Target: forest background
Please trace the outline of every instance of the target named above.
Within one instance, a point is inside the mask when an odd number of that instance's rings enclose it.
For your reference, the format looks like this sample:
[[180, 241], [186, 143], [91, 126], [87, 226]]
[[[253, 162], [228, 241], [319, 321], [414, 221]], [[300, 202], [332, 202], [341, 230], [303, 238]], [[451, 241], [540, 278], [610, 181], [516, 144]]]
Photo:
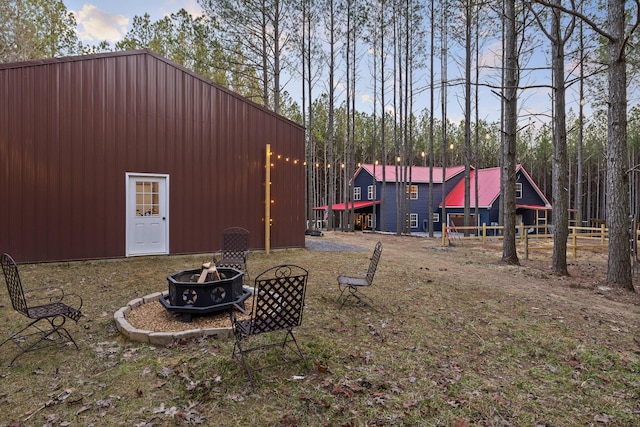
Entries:
[[[182, 9], [153, 21], [148, 14], [134, 17], [129, 31], [119, 42], [100, 41], [90, 44], [79, 40], [76, 16], [59, 0], [0, 0], [0, 44], [0, 63], [128, 49], [149, 49], [307, 127], [308, 218], [313, 218], [313, 207], [349, 200], [349, 179], [359, 163], [393, 164], [405, 171], [416, 165], [433, 166], [465, 165], [480, 168], [505, 166], [505, 151], [525, 167], [556, 208], [565, 197], [567, 208], [575, 210], [577, 223], [587, 225], [591, 219], [607, 219], [607, 153], [612, 151], [608, 140], [610, 95], [607, 38], [604, 32], [611, 20], [611, 4], [623, 5], [623, 26], [629, 35], [625, 42], [627, 132], [624, 137], [625, 200], [629, 210], [623, 214], [640, 216], [640, 128], [636, 76], [638, 69], [637, 33], [633, 33], [638, 6], [637, 1], [531, 2], [452, 0], [429, 1], [407, 0], [365, 2], [357, 0], [197, 0], [203, 14], [195, 15]], [[515, 131], [505, 130], [505, 103], [513, 98], [517, 120]], [[566, 188], [566, 196], [552, 193], [559, 187], [555, 162], [560, 154], [566, 167], [560, 187]], [[561, 82], [553, 75], [552, 64], [558, 45], [562, 47]], [[569, 99], [567, 111], [558, 111], [559, 87]], [[565, 153], [554, 151], [563, 132]], [[562, 42], [553, 44], [554, 23]], [[547, 103], [531, 103], [542, 93]], [[516, 54], [508, 58], [510, 45]]]

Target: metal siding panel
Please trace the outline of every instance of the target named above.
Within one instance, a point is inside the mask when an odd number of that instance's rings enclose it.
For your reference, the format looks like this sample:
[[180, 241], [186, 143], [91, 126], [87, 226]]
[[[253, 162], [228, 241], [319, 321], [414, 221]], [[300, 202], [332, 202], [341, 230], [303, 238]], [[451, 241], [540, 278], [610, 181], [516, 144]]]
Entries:
[[18, 71], [9, 69], [2, 73], [7, 82], [4, 86], [8, 105], [5, 111], [6, 115], [7, 136], [6, 143], [6, 160], [7, 170], [11, 172], [4, 183], [4, 203], [12, 208], [0, 210], [7, 218], [3, 221], [5, 236], [0, 242], [3, 251], [13, 254], [17, 260], [24, 259], [24, 242], [21, 238], [23, 225], [22, 218], [22, 203], [23, 183], [21, 179], [21, 145], [20, 141], [23, 128], [23, 104], [24, 100], [21, 94], [20, 77]]
[[82, 86], [80, 90], [80, 97], [82, 116], [78, 145], [81, 152], [79, 163], [74, 165], [77, 169], [77, 180], [74, 180], [75, 191], [81, 194], [80, 203], [75, 205], [73, 209], [79, 212], [78, 227], [75, 231], [76, 242], [70, 250], [74, 253], [80, 248], [83, 255], [88, 258], [95, 258], [95, 243], [88, 241], [87, 236], [93, 236], [97, 241], [96, 231], [93, 226], [95, 214], [93, 208], [95, 193], [94, 189], [95, 183], [95, 178], [94, 174], [96, 157], [94, 136], [96, 132], [94, 118], [96, 114], [94, 102], [95, 82], [92, 77], [93, 61], [82, 61], [80, 68], [82, 75]]
[[34, 192], [32, 196], [35, 205], [33, 231], [37, 237], [33, 243], [35, 247], [34, 252], [38, 258], [46, 257], [48, 252], [48, 220], [50, 184], [48, 173], [51, 164], [50, 157], [56, 155], [55, 149], [51, 146], [50, 141], [54, 137], [47, 128], [49, 113], [49, 100], [47, 96], [47, 72], [50, 67], [41, 67], [34, 70], [32, 86], [35, 90], [33, 100], [34, 113], [30, 117], [34, 131], [34, 152], [31, 160], [34, 165]]
[[63, 259], [72, 258], [74, 253], [85, 250], [82, 236], [87, 232], [84, 211], [85, 198], [84, 189], [84, 176], [83, 163], [84, 153], [86, 149], [83, 138], [83, 126], [88, 114], [83, 105], [85, 86], [82, 62], [72, 63], [72, 78], [70, 82], [71, 102], [71, 111], [75, 112], [75, 117], [72, 121], [72, 130], [71, 141], [72, 145], [70, 169], [72, 174], [70, 184], [71, 201], [68, 207], [71, 216], [70, 241], [67, 247], [62, 248], [61, 254]]
[[120, 127], [117, 118], [117, 111], [120, 83], [117, 79], [117, 58], [105, 58], [102, 64], [104, 68], [102, 76], [104, 81], [103, 88], [104, 123], [103, 158], [97, 160], [103, 164], [104, 170], [102, 177], [103, 182], [99, 182], [103, 203], [102, 211], [96, 213], [101, 219], [101, 225], [104, 235], [104, 256], [113, 257], [122, 255], [124, 248], [124, 234], [125, 224], [124, 203], [125, 195], [123, 166], [119, 163], [117, 154], [118, 146], [118, 132]]
[[94, 125], [88, 136], [88, 143], [93, 145], [93, 157], [86, 159], [86, 168], [92, 171], [93, 179], [91, 191], [91, 202], [87, 209], [92, 223], [90, 235], [95, 237], [90, 245], [92, 257], [99, 257], [108, 252], [109, 233], [106, 226], [105, 219], [107, 207], [106, 200], [106, 169], [107, 165], [105, 161], [106, 155], [105, 144], [106, 132], [106, 124], [109, 119], [106, 104], [106, 60], [99, 59], [92, 61], [92, 76], [93, 106], [92, 113]]
[[63, 63], [56, 67], [58, 72], [57, 78], [57, 106], [60, 115], [58, 122], [59, 129], [58, 142], [58, 150], [60, 154], [57, 160], [58, 173], [56, 186], [53, 190], [55, 195], [58, 199], [60, 209], [58, 213], [59, 219], [57, 225], [60, 238], [52, 252], [49, 259], [63, 259], [63, 248], [69, 247], [72, 231], [72, 218], [70, 212], [72, 208], [72, 191], [71, 184], [73, 180], [71, 166], [72, 162], [71, 157], [75, 147], [72, 143], [72, 130], [74, 111], [72, 107], [72, 96], [71, 83], [73, 79], [72, 71], [73, 63]]
[[47, 258], [52, 257], [58, 250], [59, 245], [63, 238], [59, 225], [61, 220], [62, 208], [58, 194], [60, 191], [60, 156], [62, 155], [59, 144], [60, 140], [60, 118], [59, 91], [60, 67], [56, 67], [50, 66], [44, 78], [48, 83], [45, 90], [46, 98], [43, 103], [48, 110], [46, 130], [49, 135], [49, 142], [47, 145], [49, 148], [47, 187], [48, 198], [45, 206], [47, 214], [46, 225], [47, 229], [46, 233], [47, 239]]
[[158, 144], [158, 134], [157, 130], [159, 115], [158, 100], [160, 91], [158, 86], [159, 72], [159, 68], [163, 68], [165, 64], [159, 64], [153, 57], [148, 57], [148, 68], [147, 72], [149, 79], [146, 83], [147, 99], [146, 112], [146, 135], [149, 147], [148, 160], [151, 169], [157, 172], [161, 171], [162, 157], [160, 148]]
[[[9, 111], [14, 109], [13, 101], [10, 97], [9, 88], [9, 82], [10, 70], [0, 70], [0, 180], [3, 184], [4, 190], [4, 197], [9, 197], [8, 190], [11, 186], [10, 161], [10, 130], [14, 128], [9, 126]], [[0, 250], [2, 253], [9, 251], [10, 242], [9, 238], [11, 226], [11, 217], [13, 209], [0, 209], [0, 219], [4, 226], [0, 228]]]
[[137, 157], [138, 146], [137, 141], [137, 136], [136, 132], [137, 128], [138, 113], [137, 108], [137, 73], [136, 58], [126, 58], [124, 79], [125, 83], [125, 100], [124, 113], [122, 124], [127, 132], [122, 142], [125, 150], [126, 170], [140, 172]]
[[136, 113], [131, 124], [132, 138], [129, 143], [135, 148], [136, 155], [134, 165], [135, 171], [150, 172], [148, 165], [148, 141], [146, 137], [146, 100], [147, 102], [146, 94], [147, 90], [146, 83], [147, 74], [146, 69], [146, 56], [140, 56], [134, 58], [135, 68], [133, 78], [136, 82], [132, 101], [136, 106]]
[[21, 215], [23, 228], [22, 231], [21, 239], [32, 247], [31, 251], [36, 257], [40, 255], [38, 250], [37, 235], [35, 216], [36, 171], [34, 161], [36, 153], [35, 136], [35, 127], [32, 122], [36, 104], [34, 101], [35, 94], [34, 75], [35, 72], [33, 68], [28, 68], [22, 76], [20, 83], [21, 87], [22, 107], [25, 114], [19, 119], [23, 126], [23, 133], [18, 141], [21, 145], [20, 162], [22, 170], [21, 178], [23, 183], [22, 194], [22, 208]]

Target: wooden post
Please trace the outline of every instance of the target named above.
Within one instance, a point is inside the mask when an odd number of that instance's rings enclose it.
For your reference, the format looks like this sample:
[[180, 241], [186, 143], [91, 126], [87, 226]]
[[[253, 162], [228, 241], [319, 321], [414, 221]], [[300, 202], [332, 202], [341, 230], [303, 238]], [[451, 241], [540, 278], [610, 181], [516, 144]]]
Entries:
[[523, 240], [524, 246], [524, 256], [527, 261], [529, 258], [528, 243], [529, 245], [528, 233], [525, 231], [523, 235], [524, 242]]
[[574, 259], [577, 258], [577, 231], [576, 227], [572, 227], [572, 233], [573, 251], [573, 255]]
[[484, 246], [486, 242], [486, 234], [487, 232], [486, 223], [483, 223], [482, 226], [482, 245]]
[[448, 230], [447, 232], [447, 227], [446, 223], [442, 223], [442, 246], [445, 247], [447, 246], [447, 236]]
[[271, 179], [270, 173], [271, 163], [271, 155], [270, 144], [266, 144], [266, 165], [265, 172], [266, 170], [265, 179], [265, 253], [268, 255], [270, 252], [270, 236], [271, 216], [270, 211], [271, 197], [270, 193]]

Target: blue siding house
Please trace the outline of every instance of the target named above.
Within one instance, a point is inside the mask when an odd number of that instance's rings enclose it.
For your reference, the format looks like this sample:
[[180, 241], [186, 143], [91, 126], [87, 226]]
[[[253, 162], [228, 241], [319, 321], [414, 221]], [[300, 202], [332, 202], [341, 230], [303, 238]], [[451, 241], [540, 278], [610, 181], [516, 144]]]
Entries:
[[[348, 204], [341, 203], [331, 206], [334, 213], [334, 226], [339, 226], [345, 210], [351, 209], [352, 203], [355, 215], [354, 221], [356, 229], [372, 229], [378, 231], [396, 232], [398, 209], [396, 209], [398, 191], [406, 191], [408, 195], [408, 208], [410, 227], [413, 232], [429, 230], [429, 220], [432, 212], [436, 230], [440, 230], [439, 204], [442, 200], [444, 190], [446, 195], [464, 178], [464, 166], [455, 166], [444, 168], [433, 168], [432, 174], [429, 167], [414, 166], [409, 168], [363, 164], [356, 171], [351, 180], [351, 186], [353, 193], [353, 202]], [[429, 180], [433, 178], [433, 204], [429, 207]], [[327, 206], [321, 206], [314, 209], [324, 211], [326, 216]], [[384, 210], [384, 228], [381, 223], [382, 210]], [[409, 183], [406, 188], [400, 188], [400, 183]]]
[[[442, 231], [442, 223], [446, 220], [448, 224], [463, 225], [464, 197], [464, 166], [455, 166], [444, 168], [434, 168], [415, 166], [408, 168], [364, 164], [357, 169], [351, 180], [351, 186], [353, 193], [352, 202], [333, 204], [333, 225], [338, 228], [345, 219], [345, 212], [353, 208], [355, 229], [369, 229], [379, 231], [397, 232], [398, 209], [396, 208], [398, 191], [404, 191], [408, 196], [407, 214], [411, 232], [428, 232], [430, 219], [434, 221], [434, 231]], [[500, 168], [494, 168], [476, 170], [472, 168], [470, 177], [471, 193], [472, 225], [492, 224], [498, 222], [500, 190]], [[518, 165], [516, 171], [516, 201], [518, 222], [530, 225], [537, 224], [539, 211], [551, 210], [551, 205], [523, 167]], [[479, 218], [475, 218], [475, 179], [478, 179], [478, 213]], [[324, 213], [323, 220], [327, 220], [328, 206], [318, 206], [316, 210]], [[433, 182], [433, 194], [431, 207], [429, 203], [429, 182]], [[444, 212], [447, 218], [443, 218], [443, 191], [445, 195]], [[385, 225], [381, 224], [383, 209]], [[409, 183], [402, 189], [400, 183]]]

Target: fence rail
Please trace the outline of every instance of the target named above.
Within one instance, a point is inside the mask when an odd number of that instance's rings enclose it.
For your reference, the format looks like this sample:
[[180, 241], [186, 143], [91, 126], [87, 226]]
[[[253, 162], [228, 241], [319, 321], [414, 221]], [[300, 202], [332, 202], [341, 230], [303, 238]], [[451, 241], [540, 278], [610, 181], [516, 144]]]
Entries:
[[[481, 226], [453, 227], [447, 227], [446, 224], [442, 224], [444, 232], [442, 236], [442, 245], [447, 246], [458, 241], [472, 240], [479, 241], [484, 245], [488, 242], [503, 239], [504, 226], [489, 226], [485, 224]], [[598, 227], [586, 227], [570, 226], [567, 244], [567, 249], [576, 258], [579, 250], [608, 248], [608, 230], [603, 223]], [[553, 250], [553, 245], [548, 244], [553, 242], [553, 227], [548, 225], [540, 226], [533, 226], [519, 225], [516, 230], [516, 243], [521, 245], [524, 252], [525, 259], [528, 259], [530, 251], [547, 250]]]

